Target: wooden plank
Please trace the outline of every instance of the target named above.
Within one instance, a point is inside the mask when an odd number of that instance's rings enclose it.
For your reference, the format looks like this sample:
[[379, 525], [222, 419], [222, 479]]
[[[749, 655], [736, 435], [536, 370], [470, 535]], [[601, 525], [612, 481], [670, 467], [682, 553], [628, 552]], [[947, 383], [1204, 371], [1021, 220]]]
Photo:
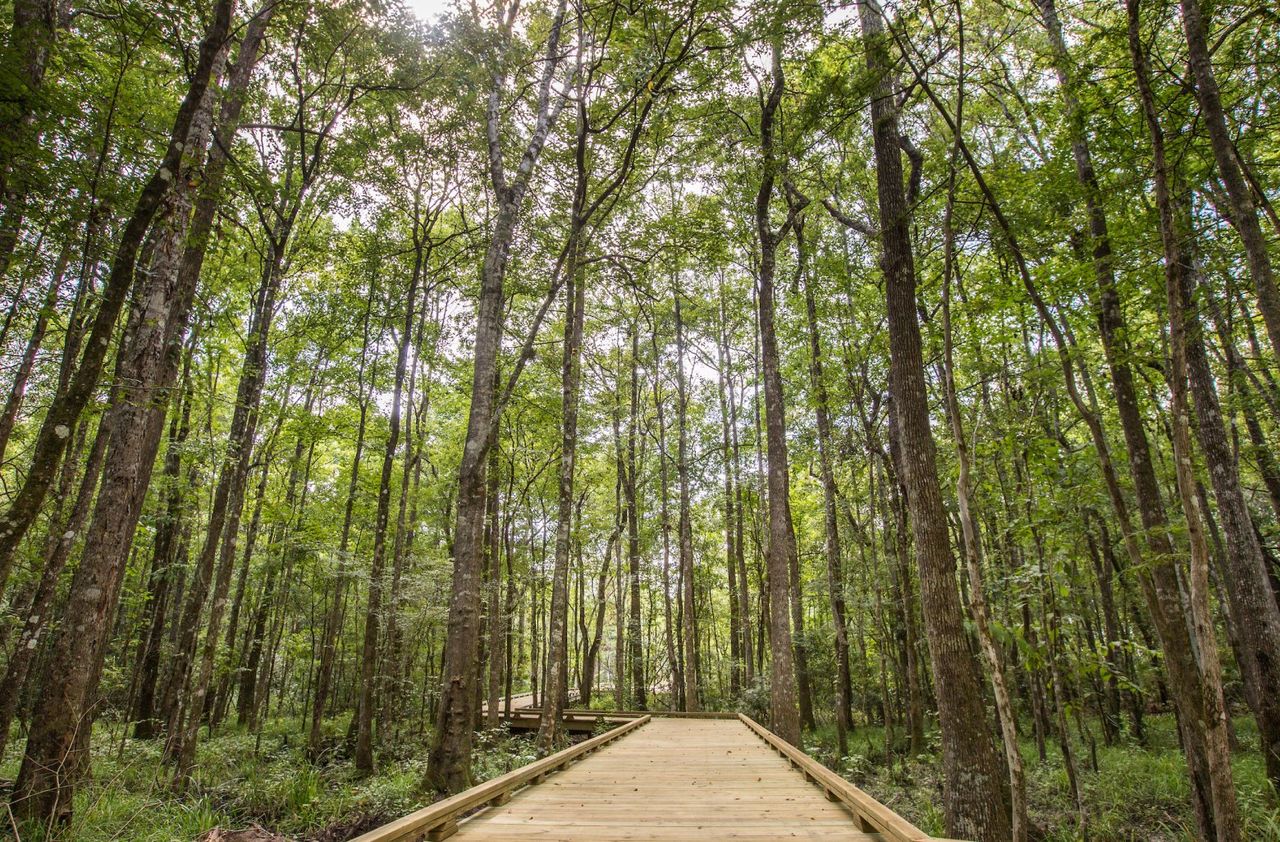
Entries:
[[927, 834], [859, 788], [850, 783], [797, 748], [771, 732], [744, 714], [739, 715], [743, 723], [827, 793], [844, 803], [872, 830], [879, 831], [888, 842], [948, 842]]
[[[783, 839], [826, 840], [833, 842], [937, 842], [867, 795], [745, 716], [728, 719], [712, 717], [652, 718], [647, 714], [599, 737], [488, 783], [359, 838], [356, 842], [405, 842], [444, 837], [455, 833], [462, 842], [511, 842], [544, 839], [566, 842], [676, 842], [722, 840], [761, 842]], [[520, 787], [561, 769], [543, 785]], [[458, 819], [467, 810], [487, 805], [486, 809]]]
[[739, 840], [820, 839], [836, 842], [869, 842], [880, 837], [860, 830], [852, 813], [841, 803], [832, 803], [736, 719], [702, 718], [655, 718], [642, 732], [607, 747], [544, 786], [521, 791], [507, 805], [480, 813], [461, 822], [457, 838], [463, 842], [513, 842], [517, 839], [553, 839], [565, 842], [606, 842]]
[[852, 829], [839, 832], [827, 827], [779, 829], [776, 824], [762, 825], [741, 825], [735, 828], [709, 828], [694, 824], [666, 827], [650, 824], [635, 825], [631, 827], [615, 824], [610, 828], [590, 827], [567, 829], [559, 825], [540, 825], [533, 827], [526, 825], [509, 824], [485, 829], [484, 842], [524, 842], [528, 839], [553, 839], [557, 842], [707, 842], [711, 839], [723, 839], [734, 842], [776, 842], [780, 839], [815, 842], [885, 842], [879, 833], [862, 833]]
[[634, 720], [618, 728], [476, 786], [357, 837], [351, 842], [398, 842], [421, 839], [424, 833], [431, 839], [442, 839], [452, 834], [452, 824], [456, 822], [459, 815], [509, 795], [517, 789], [567, 766], [573, 761], [605, 746], [647, 724], [650, 720], [646, 717]]

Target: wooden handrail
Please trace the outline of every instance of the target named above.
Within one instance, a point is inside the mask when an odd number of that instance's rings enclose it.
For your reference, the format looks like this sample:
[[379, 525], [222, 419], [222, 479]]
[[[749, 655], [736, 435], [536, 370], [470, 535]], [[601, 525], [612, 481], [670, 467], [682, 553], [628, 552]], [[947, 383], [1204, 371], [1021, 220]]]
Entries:
[[[651, 716], [661, 718], [720, 719], [730, 720], [739, 718], [736, 712], [704, 711], [683, 711], [655, 710], [651, 711], [583, 709], [567, 708], [562, 712], [565, 717], [583, 718], [588, 716], [593, 717], [632, 717]], [[542, 708], [530, 706], [525, 708], [513, 709], [512, 714], [541, 714]]]
[[650, 721], [650, 716], [643, 716], [595, 737], [478, 785], [359, 836], [351, 842], [414, 842], [421, 839], [438, 840], [444, 839], [457, 831], [457, 819], [461, 814], [491, 803], [504, 804], [514, 791], [527, 784], [539, 783], [547, 775], [564, 767], [571, 762], [624, 736]]
[[844, 803], [855, 816], [864, 831], [880, 833], [887, 842], [949, 842], [937, 837], [933, 837], [918, 828], [864, 791], [849, 782], [799, 749], [744, 714], [739, 714], [740, 720], [773, 748], [785, 757], [809, 779], [824, 789], [828, 798]]

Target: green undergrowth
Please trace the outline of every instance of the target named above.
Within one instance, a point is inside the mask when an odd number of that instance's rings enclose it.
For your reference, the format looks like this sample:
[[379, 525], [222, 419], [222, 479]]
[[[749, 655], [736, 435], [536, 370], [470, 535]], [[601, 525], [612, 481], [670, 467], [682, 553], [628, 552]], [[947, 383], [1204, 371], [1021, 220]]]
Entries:
[[[380, 756], [376, 775], [361, 777], [348, 757], [332, 756], [319, 765], [307, 761], [296, 718], [269, 722], [260, 736], [231, 728], [200, 742], [194, 780], [182, 795], [170, 789], [170, 768], [161, 759], [162, 741], [127, 740], [122, 753], [118, 734], [103, 726], [94, 730], [93, 779], [77, 793], [73, 823], [52, 836], [36, 828], [22, 828], [20, 842], [42, 842], [54, 839], [81, 842], [174, 842], [193, 840], [212, 827], [243, 828], [254, 823], [297, 842], [339, 842], [424, 806], [429, 801], [420, 790], [426, 768], [427, 749], [424, 735], [403, 735]], [[479, 783], [535, 760], [532, 738], [499, 730], [478, 733], [472, 774]], [[16, 774], [19, 757], [12, 751], [0, 767], [6, 793]], [[346, 723], [334, 722], [330, 732], [341, 734]]]
[[[1181, 842], [1197, 838], [1184, 759], [1178, 745], [1172, 715], [1155, 715], [1147, 718], [1148, 740], [1145, 746], [1126, 741], [1110, 747], [1097, 743], [1097, 772], [1092, 769], [1090, 751], [1076, 740], [1073, 747], [1079, 769], [1091, 840], [1098, 842]], [[883, 728], [857, 728], [849, 738], [849, 752], [837, 765], [834, 725], [825, 725], [805, 737], [806, 750], [930, 834], [945, 836], [942, 808], [942, 781], [937, 732], [926, 735], [928, 753], [910, 758], [904, 745], [897, 746], [894, 757], [886, 763]], [[1077, 815], [1062, 757], [1056, 744], [1046, 745], [1046, 759], [1041, 762], [1034, 739], [1024, 738], [1020, 745], [1028, 782], [1028, 797], [1033, 839], [1045, 842], [1072, 842], [1078, 839]], [[1266, 779], [1253, 720], [1247, 716], [1234, 719], [1240, 747], [1232, 759], [1245, 840], [1280, 840], [1280, 806]]]

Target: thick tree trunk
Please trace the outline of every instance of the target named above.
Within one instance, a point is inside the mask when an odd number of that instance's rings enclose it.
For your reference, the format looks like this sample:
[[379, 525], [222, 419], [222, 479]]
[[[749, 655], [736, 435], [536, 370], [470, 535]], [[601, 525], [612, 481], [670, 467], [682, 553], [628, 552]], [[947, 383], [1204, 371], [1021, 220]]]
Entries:
[[774, 120], [784, 92], [781, 34], [773, 39], [771, 87], [763, 103], [760, 128], [763, 173], [755, 204], [755, 220], [760, 249], [758, 309], [763, 372], [768, 461], [767, 481], [769, 537], [767, 555], [769, 598], [769, 627], [771, 646], [770, 728], [791, 743], [799, 745], [801, 720], [797, 705], [797, 680], [802, 677], [798, 668], [799, 641], [793, 646], [790, 608], [792, 568], [799, 562], [790, 510], [784, 397], [775, 329], [774, 276], [779, 236], [770, 219], [770, 206], [779, 165], [774, 154]]
[[[1220, 680], [1215, 682], [1213, 652], [1196, 655], [1196, 642], [1190, 638], [1184, 616], [1166, 617], [1153, 603], [1153, 612], [1165, 643], [1166, 661], [1177, 701], [1202, 837], [1222, 840], [1240, 838], [1226, 729], [1214, 715], [1215, 700], [1223, 698]], [[1171, 179], [1155, 97], [1151, 87], [1149, 65], [1140, 34], [1140, 0], [1126, 0], [1129, 47], [1143, 111], [1151, 141], [1166, 277], [1167, 297], [1175, 309], [1170, 312], [1171, 319], [1177, 319], [1189, 289], [1178, 227], [1179, 216], [1170, 183]], [[1174, 332], [1175, 368], [1189, 364], [1201, 427], [1202, 443], [1215, 475], [1209, 446], [1221, 442], [1222, 428], [1212, 390], [1199, 392], [1191, 348], [1197, 345], [1203, 355], [1197, 321], [1194, 341], [1184, 333], [1192, 319], [1181, 319]], [[1244, 575], [1245, 581], [1231, 595], [1232, 618], [1240, 623], [1241, 591], [1256, 596], [1258, 578], [1246, 559], [1235, 557], [1243, 569], [1232, 570], [1232, 575]], [[1156, 571], [1155, 592], [1166, 592], [1165, 604], [1180, 605], [1169, 564], [1160, 564]], [[1255, 642], [1254, 652], [1276, 652], [1265, 647], [1266, 615], [1249, 617], [1248, 622], [1262, 624], [1263, 640]], [[1193, 602], [1190, 626], [1199, 629], [1204, 619]], [[1274, 631], [1275, 607], [1268, 588], [1266, 594]], [[1247, 656], [1241, 666], [1247, 679], [1252, 667]], [[1176, 649], [1171, 653], [1168, 638], [1176, 636]], [[1180, 389], [1180, 372], [1174, 371], [1175, 388]], [[1274, 778], [1274, 761], [1268, 763], [1268, 774]], [[1260, 731], [1264, 732], [1262, 711], [1258, 711]], [[1230, 488], [1224, 487], [1228, 507], [1231, 501]], [[1192, 598], [1202, 600], [1204, 595], [1193, 591]], [[1277, 699], [1267, 703], [1274, 709]]]
[[[150, 226], [190, 158], [192, 126], [202, 108], [209, 108], [206, 94], [221, 59], [230, 24], [233, 0], [218, 0], [202, 43], [190, 86], [181, 104], [162, 159], [145, 184], [120, 235], [117, 248], [79, 364], [66, 387], [52, 400], [37, 434], [26, 479], [0, 518], [0, 594], [7, 581], [18, 545], [39, 514], [75, 424], [98, 385], [119, 314], [133, 282], [140, 248]], [[57, 807], [57, 793], [41, 800], [41, 809]]]
[[552, 108], [551, 79], [560, 61], [559, 42], [565, 14], [565, 0], [560, 0], [549, 32], [534, 127], [514, 181], [507, 183], [500, 141], [502, 96], [506, 81], [501, 72], [495, 74], [486, 113], [492, 186], [498, 200], [494, 223], [481, 274], [481, 289], [477, 308], [470, 409], [459, 474], [456, 520], [453, 538], [454, 569], [441, 678], [442, 689], [427, 771], [427, 787], [437, 791], [459, 791], [471, 785], [472, 718], [477, 680], [475, 671], [479, 644], [480, 592], [487, 455], [496, 434], [494, 379], [503, 325], [504, 281], [511, 247], [528, 182], [560, 108]]
[[[221, 203], [222, 185], [228, 160], [226, 155], [238, 127], [248, 85], [257, 62], [265, 30], [275, 6], [270, 4], [247, 25], [235, 62], [227, 81], [200, 192], [195, 207], [179, 272], [187, 289], [194, 291], [200, 275], [214, 223], [216, 213]], [[161, 711], [169, 722], [170, 748], [178, 721], [178, 703], [185, 686], [195, 648], [195, 629], [208, 584], [209, 574], [197, 572], [192, 588], [203, 587], [194, 617], [190, 614], [192, 606], [188, 604], [180, 622], [172, 629], [177, 636], [174, 661], [163, 698], [167, 700]], [[220, 529], [226, 506], [225, 489], [215, 496], [209, 519], [210, 532]], [[185, 594], [177, 593], [173, 601], [175, 609]], [[192, 591], [187, 589], [185, 596], [190, 599]], [[202, 574], [204, 578], [203, 586], [198, 585]]]
[[980, 668], [968, 647], [937, 469], [923, 369], [920, 333], [916, 313], [916, 280], [908, 222], [910, 214], [905, 195], [891, 69], [880, 10], [867, 0], [860, 0], [859, 9], [869, 72], [877, 80], [872, 94], [871, 111], [883, 252], [881, 262], [886, 284], [890, 349], [890, 381], [893, 398], [893, 420], [901, 440], [903, 470], [919, 568], [923, 610], [936, 690], [942, 739], [944, 782], [943, 801], [948, 835], [993, 842], [1007, 842], [1011, 833], [1007, 795], [1003, 786], [1003, 770], [990, 738], [980, 685]]
[[[85, 704], [95, 697], [97, 680], [128, 557], [160, 441], [170, 390], [176, 374], [194, 283], [186, 290], [180, 266], [192, 195], [190, 169], [199, 165], [209, 138], [213, 96], [210, 83], [219, 73], [232, 11], [231, 0], [221, 0], [206, 33], [191, 86], [179, 112], [164, 161], [149, 183], [123, 235], [110, 281], [127, 288], [133, 274], [135, 251], [147, 224], [158, 215], [161, 221], [148, 244], [150, 265], [135, 294], [117, 364], [118, 394], [102, 423], [107, 439], [102, 479], [83, 556], [70, 585], [66, 615], [78, 620], [59, 629], [11, 802], [16, 818], [60, 825], [71, 818], [76, 777], [63, 771], [86, 769], [88, 739], [93, 713]], [[115, 313], [104, 323], [101, 312], [113, 308], [105, 296], [89, 340], [92, 347], [100, 327], [104, 330], [97, 349], [89, 348], [64, 398], [81, 385], [86, 399], [96, 383]], [[62, 441], [45, 453], [54, 459], [46, 468], [51, 471], [63, 450], [69, 427], [53, 435]], [[84, 400], [62, 408], [71, 414], [62, 423], [75, 424]], [[60, 400], [55, 399], [48, 416], [54, 416]], [[93, 383], [81, 382], [92, 371]]]
[[[1254, 691], [1248, 695], [1253, 706], [1268, 777], [1280, 786], [1280, 609], [1277, 605], [1262, 550], [1243, 491], [1235, 455], [1227, 437], [1216, 389], [1216, 382], [1205, 351], [1202, 328], [1195, 309], [1195, 268], [1188, 260], [1173, 279], [1179, 284], [1187, 317], [1184, 335], [1186, 361], [1197, 420], [1195, 428], [1208, 471], [1225, 540], [1225, 589], [1235, 627], [1251, 631], [1238, 636], [1242, 676]], [[1205, 670], [1206, 698], [1212, 701], [1215, 697], [1213, 669]], [[1207, 659], [1202, 655], [1202, 669]]]

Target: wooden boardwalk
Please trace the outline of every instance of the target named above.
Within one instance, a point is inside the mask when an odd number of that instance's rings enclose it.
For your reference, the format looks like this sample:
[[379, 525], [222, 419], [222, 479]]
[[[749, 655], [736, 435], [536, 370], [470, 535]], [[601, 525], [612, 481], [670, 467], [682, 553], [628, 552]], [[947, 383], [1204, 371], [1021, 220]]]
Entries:
[[[510, 709], [514, 711], [531, 706], [535, 698], [533, 693], [524, 693], [520, 694], [513, 694], [510, 698]], [[505, 711], [508, 705], [506, 699], [499, 700], [499, 709]], [[481, 713], [487, 713], [488, 707], [487, 700], [482, 700], [481, 705]]]
[[611, 730], [429, 806], [359, 837], [355, 842], [417, 842], [455, 837], [466, 842], [516, 842], [520, 840], [559, 840], [563, 842], [660, 842], [726, 840], [757, 842], [780, 839], [828, 840], [845, 842], [939, 842], [748, 717], [731, 713], [704, 718], [616, 712], [619, 724]]
[[826, 800], [824, 793], [736, 719], [655, 719], [632, 734], [604, 748], [590, 758], [516, 794], [508, 803], [488, 810], [460, 823], [456, 839], [495, 842], [541, 839], [597, 841], [729, 839], [738, 840], [811, 839], [862, 841], [881, 838], [858, 830], [856, 819], [843, 805]]

